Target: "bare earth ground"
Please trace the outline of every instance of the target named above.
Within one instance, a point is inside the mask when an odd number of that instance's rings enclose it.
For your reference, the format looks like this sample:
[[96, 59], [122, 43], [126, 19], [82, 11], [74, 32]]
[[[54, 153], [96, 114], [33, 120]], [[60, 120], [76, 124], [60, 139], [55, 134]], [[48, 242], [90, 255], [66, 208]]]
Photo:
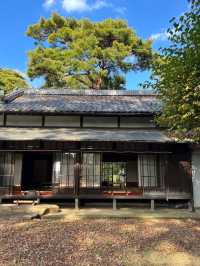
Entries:
[[90, 266], [100, 265], [104, 266], [109, 265], [115, 266], [150, 265], [200, 265], [200, 220], [190, 219], [141, 219], [105, 218], [97, 219], [93, 218], [61, 219], [45, 219], [32, 221], [18, 217], [7, 218], [3, 217], [0, 220], [0, 266], [15, 265], [32, 265], [30, 266], [51, 265], [57, 266], [64, 265], [77, 265]]

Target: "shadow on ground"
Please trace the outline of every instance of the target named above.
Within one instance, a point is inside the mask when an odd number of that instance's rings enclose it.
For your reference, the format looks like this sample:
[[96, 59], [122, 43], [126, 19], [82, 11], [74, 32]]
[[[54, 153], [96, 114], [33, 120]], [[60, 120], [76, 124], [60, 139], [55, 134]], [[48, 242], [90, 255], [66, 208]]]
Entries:
[[[182, 219], [172, 218], [172, 214], [183, 211], [181, 210], [172, 210], [173, 212], [161, 210], [152, 213], [148, 210], [139, 210], [129, 209], [114, 211], [107, 209], [85, 209], [78, 211], [71, 209], [64, 209], [60, 212], [46, 215], [40, 220], [31, 220], [19, 215], [0, 216], [0, 265], [4, 266], [11, 265], [31, 265], [35, 266], [42, 265], [55, 266], [68, 265], [92, 265], [90, 266], [103, 265], [129, 266], [136, 265], [182, 265], [200, 265], [200, 220], [196, 217], [192, 218], [188, 216], [188, 211], [184, 211], [185, 215]], [[154, 215], [156, 212], [160, 214], [159, 218]], [[137, 212], [137, 219], [132, 215]], [[92, 219], [87, 217], [91, 214]], [[108, 211], [111, 215], [106, 215]], [[162, 217], [162, 213], [166, 215]]]

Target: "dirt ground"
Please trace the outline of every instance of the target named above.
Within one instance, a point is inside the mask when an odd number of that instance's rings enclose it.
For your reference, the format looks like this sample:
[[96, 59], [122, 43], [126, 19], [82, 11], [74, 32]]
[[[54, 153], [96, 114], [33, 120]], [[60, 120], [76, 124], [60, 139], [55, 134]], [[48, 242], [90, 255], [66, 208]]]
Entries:
[[116, 266], [149, 265], [176, 265], [200, 265], [200, 220], [190, 219], [132, 219], [115, 218], [97, 219], [93, 218], [65, 219], [51, 219], [43, 218], [40, 220], [26, 220], [19, 217], [10, 218], [0, 218], [0, 266], [23, 265], [39, 266], [46, 265], [52, 265], [56, 266], [65, 265], [73, 266], [80, 265], [84, 266], [91, 265], [91, 266], [100, 265], [104, 266], [109, 265]]

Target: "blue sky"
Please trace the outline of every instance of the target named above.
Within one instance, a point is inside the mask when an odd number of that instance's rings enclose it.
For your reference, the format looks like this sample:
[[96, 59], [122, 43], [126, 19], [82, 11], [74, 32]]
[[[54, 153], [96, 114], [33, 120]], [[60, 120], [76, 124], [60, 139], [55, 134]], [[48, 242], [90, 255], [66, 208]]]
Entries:
[[[1, 38], [0, 45], [0, 67], [12, 68], [22, 72], [26, 72], [27, 64], [27, 52], [34, 47], [33, 40], [27, 37], [25, 34], [28, 25], [36, 23], [41, 16], [47, 17], [54, 11], [56, 11], [62, 15], [67, 16], [72, 16], [77, 18], [86, 17], [96, 21], [102, 20], [109, 17], [114, 18], [123, 18], [127, 20], [130, 26], [134, 28], [139, 36], [143, 38], [153, 37], [154, 41], [153, 47], [157, 49], [161, 46], [167, 45], [165, 30], [168, 28], [170, 19], [175, 16], [178, 16], [182, 13], [187, 10], [188, 5], [187, 0], [5, 0], [7, 1], [2, 0], [0, 3], [0, 34]], [[149, 74], [147, 71], [143, 73], [131, 73], [127, 75], [127, 89], [134, 89], [138, 87], [138, 83], [148, 79]], [[34, 87], [41, 83], [37, 80], [31, 83]]]

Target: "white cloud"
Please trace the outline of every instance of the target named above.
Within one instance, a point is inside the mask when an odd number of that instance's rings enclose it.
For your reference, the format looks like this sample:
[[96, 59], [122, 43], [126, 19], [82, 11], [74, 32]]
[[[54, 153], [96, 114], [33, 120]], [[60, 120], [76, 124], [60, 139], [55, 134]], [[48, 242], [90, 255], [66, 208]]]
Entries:
[[162, 32], [156, 33], [151, 35], [150, 38], [151, 39], [154, 41], [166, 41], [168, 39], [169, 33], [168, 35], [167, 31]]
[[52, 7], [57, 4], [61, 4], [63, 9], [68, 13], [77, 12], [81, 13], [82, 12], [88, 12], [101, 9], [106, 7], [112, 9], [112, 10], [120, 15], [124, 15], [127, 9], [125, 8], [127, 7], [119, 6], [115, 6], [107, 0], [44, 0], [44, 4], [43, 5], [46, 9], [50, 9]]
[[91, 4], [87, 1], [89, 0], [63, 0], [62, 2], [62, 6], [65, 11], [69, 13], [74, 12], [79, 12], [90, 11], [100, 9], [109, 6], [109, 5], [106, 1], [102, 0], [97, 0], [93, 3]]
[[114, 11], [120, 15], [124, 15], [126, 13], [127, 9], [126, 7], [121, 6], [119, 7], [113, 7]]
[[44, 5], [45, 8], [49, 8], [53, 6], [55, 4], [56, 0], [45, 0]]

